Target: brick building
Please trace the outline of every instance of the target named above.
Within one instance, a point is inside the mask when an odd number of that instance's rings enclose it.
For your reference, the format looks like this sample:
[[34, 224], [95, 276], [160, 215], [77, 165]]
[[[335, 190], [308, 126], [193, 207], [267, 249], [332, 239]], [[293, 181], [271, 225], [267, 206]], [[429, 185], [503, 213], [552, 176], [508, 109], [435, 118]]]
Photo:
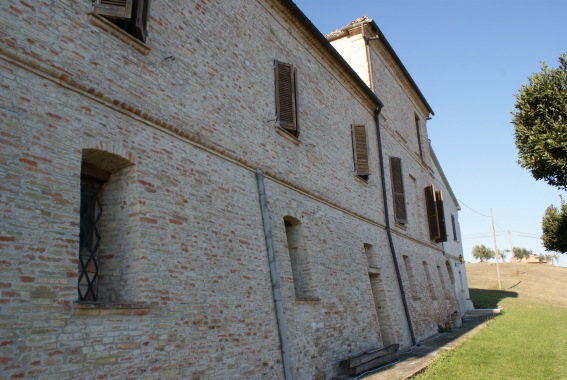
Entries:
[[427, 139], [425, 120], [433, 112], [385, 40], [361, 46], [377, 62], [368, 66], [374, 82], [350, 66], [290, 0], [152, 2], [148, 0], [5, 1], [0, 4], [2, 33], [0, 57], [2, 92], [0, 143], [0, 316], [0, 371], [5, 378], [124, 378], [203, 379], [334, 378], [342, 373], [340, 360], [396, 342], [405, 348], [437, 332], [437, 327], [465, 311], [464, 295], [451, 289], [458, 256], [443, 247], [448, 235], [446, 216], [442, 199], [447, 187], [431, 187], [439, 177]]

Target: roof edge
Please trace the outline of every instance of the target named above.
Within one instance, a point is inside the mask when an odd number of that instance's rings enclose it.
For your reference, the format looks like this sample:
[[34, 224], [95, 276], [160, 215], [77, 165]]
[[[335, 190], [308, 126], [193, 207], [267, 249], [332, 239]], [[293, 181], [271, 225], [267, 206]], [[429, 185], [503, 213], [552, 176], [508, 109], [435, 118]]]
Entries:
[[279, 0], [281, 4], [288, 8], [291, 12], [308, 31], [312, 33], [313, 36], [323, 47], [337, 62], [367, 95], [381, 108], [384, 106], [382, 102], [379, 98], [359, 76], [327, 39], [315, 26], [310, 20], [292, 0]]
[[349, 30], [357, 28], [363, 25], [369, 24], [373, 30], [377, 33], [379, 40], [382, 40], [386, 48], [402, 71], [404, 75], [416, 92], [428, 110], [431, 115], [435, 115], [435, 114], [425, 97], [405, 67], [395, 51], [379, 28], [375, 21], [367, 16], [360, 17], [362, 18], [351, 21], [348, 25], [326, 35], [326, 37], [329, 41], [333, 41], [347, 35]]
[[456, 206], [457, 206], [457, 210], [461, 210], [461, 208], [457, 198], [452, 189], [447, 178], [446, 177], [439, 161], [430, 143], [430, 150], [433, 161], [438, 171], [441, 178]]

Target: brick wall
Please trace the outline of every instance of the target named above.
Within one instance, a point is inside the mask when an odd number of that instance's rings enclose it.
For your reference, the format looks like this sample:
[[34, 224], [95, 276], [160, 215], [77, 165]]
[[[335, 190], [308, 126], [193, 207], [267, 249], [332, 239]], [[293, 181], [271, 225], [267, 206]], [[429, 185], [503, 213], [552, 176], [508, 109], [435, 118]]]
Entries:
[[[332, 378], [340, 374], [339, 360], [384, 345], [381, 330], [404, 346], [411, 345], [385, 231], [373, 113], [376, 103], [280, 1], [184, 2], [152, 2], [147, 55], [90, 22], [91, 1], [35, 3], [9, 0], [0, 3], [4, 35], [0, 57], [2, 96], [0, 143], [0, 250], [0, 369], [6, 378], [200, 378], [263, 379], [283, 377], [282, 360], [254, 169], [264, 168], [277, 263], [280, 273], [293, 374], [298, 378]], [[81, 200], [81, 164], [86, 161], [110, 172], [110, 179], [103, 185], [100, 289], [103, 303], [78, 303], [79, 232]], [[275, 120], [273, 59], [291, 63], [297, 67], [301, 133], [298, 140], [276, 129]], [[284, 221], [287, 215], [300, 221], [314, 300], [296, 298]], [[367, 125], [371, 174], [367, 182], [355, 177], [350, 124]], [[373, 245], [373, 264], [378, 266], [390, 320], [381, 324], [375, 309], [364, 244]], [[399, 253], [421, 251], [425, 261], [438, 252], [401, 237]], [[420, 337], [433, 333], [437, 316], [425, 313]], [[411, 162], [407, 170], [422, 182], [420, 167]], [[390, 135], [385, 142], [391, 155], [399, 151]], [[84, 158], [94, 151], [101, 159]]]

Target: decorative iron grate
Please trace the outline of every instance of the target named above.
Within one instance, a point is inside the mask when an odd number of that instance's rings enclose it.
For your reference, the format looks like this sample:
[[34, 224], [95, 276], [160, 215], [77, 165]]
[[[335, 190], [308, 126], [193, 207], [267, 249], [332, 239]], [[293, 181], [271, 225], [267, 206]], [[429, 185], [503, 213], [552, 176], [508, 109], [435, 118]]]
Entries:
[[78, 291], [80, 301], [91, 301], [96, 302], [98, 298], [99, 267], [98, 252], [101, 238], [100, 227], [100, 221], [102, 213], [102, 189], [103, 183], [91, 178], [83, 177], [81, 181], [80, 231], [79, 264]]

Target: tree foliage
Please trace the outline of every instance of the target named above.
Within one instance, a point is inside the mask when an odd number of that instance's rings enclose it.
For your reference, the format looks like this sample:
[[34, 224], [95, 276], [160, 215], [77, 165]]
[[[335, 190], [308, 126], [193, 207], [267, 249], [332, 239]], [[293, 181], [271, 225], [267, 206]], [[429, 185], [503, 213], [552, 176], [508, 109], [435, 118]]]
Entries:
[[472, 253], [473, 257], [481, 261], [482, 262], [487, 261], [495, 257], [494, 251], [491, 249], [483, 245], [475, 245], [472, 250]]
[[503, 249], [505, 250], [498, 250], [498, 255], [499, 259], [500, 259], [504, 262], [507, 257], [507, 254], [511, 251], [507, 249]]
[[516, 100], [512, 123], [514, 125], [516, 146], [519, 153], [518, 163], [523, 167], [529, 170], [536, 180], [544, 180], [550, 185], [567, 190], [567, 54], [562, 54], [559, 59], [559, 68], [550, 69], [541, 61], [542, 71], [529, 77], [529, 84], [523, 85], [515, 96]]
[[533, 251], [525, 248], [517, 247], [513, 247], [513, 257], [519, 260], [525, 259], [529, 259], [533, 254]]
[[547, 251], [550, 251], [563, 253], [567, 253], [567, 204], [562, 198], [560, 208], [551, 205], [547, 208], [542, 221], [542, 226], [543, 236], [542, 234], [543, 245]]

